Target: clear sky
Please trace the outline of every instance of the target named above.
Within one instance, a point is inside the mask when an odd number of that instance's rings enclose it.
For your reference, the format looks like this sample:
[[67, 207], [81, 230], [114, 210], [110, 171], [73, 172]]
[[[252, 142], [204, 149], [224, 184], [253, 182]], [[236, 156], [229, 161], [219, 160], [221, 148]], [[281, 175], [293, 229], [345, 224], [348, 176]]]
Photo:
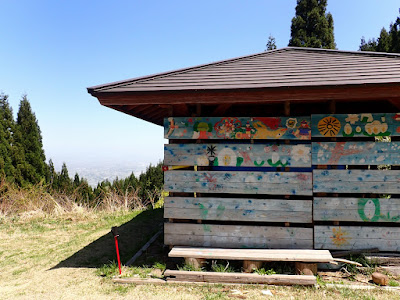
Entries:
[[[295, 13], [296, 0], [204, 0], [200, 1], [176, 0], [117, 0], [111, 1], [95, 0], [0, 0], [1, 25], [0, 30], [0, 91], [10, 96], [9, 100], [16, 113], [22, 95], [26, 93], [40, 125], [47, 159], [52, 158], [59, 170], [63, 161], [70, 165], [93, 163], [101, 166], [112, 161], [119, 164], [156, 163], [163, 157], [163, 131], [160, 127], [101, 106], [96, 99], [87, 93], [87, 87], [140, 76], [261, 52], [265, 50], [265, 45], [270, 34], [276, 38], [278, 48], [286, 47], [289, 41], [291, 20]], [[362, 35], [368, 38], [377, 37], [382, 27], [387, 28], [399, 16], [399, 0], [328, 0], [328, 10], [333, 14], [335, 39], [338, 50], [358, 50]]]

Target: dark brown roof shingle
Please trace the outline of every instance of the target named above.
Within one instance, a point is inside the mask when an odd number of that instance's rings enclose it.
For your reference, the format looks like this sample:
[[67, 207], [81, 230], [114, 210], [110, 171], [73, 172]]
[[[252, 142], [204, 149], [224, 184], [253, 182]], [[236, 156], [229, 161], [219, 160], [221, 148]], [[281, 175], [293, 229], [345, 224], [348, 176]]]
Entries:
[[136, 78], [113, 83], [91, 87], [87, 90], [92, 94], [99, 93], [169, 91], [198, 90], [207, 90], [292, 87], [320, 86], [391, 83], [400, 83], [400, 55], [396, 54], [365, 52], [356, 52], [332, 50], [288, 47], [280, 49], [208, 64], [159, 74]]

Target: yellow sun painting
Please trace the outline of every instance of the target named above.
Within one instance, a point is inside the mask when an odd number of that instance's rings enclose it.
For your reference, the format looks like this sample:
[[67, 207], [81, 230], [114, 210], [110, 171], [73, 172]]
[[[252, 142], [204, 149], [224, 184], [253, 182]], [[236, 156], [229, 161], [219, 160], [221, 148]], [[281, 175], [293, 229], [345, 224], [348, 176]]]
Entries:
[[332, 231], [332, 236], [330, 237], [333, 243], [337, 246], [341, 246], [347, 244], [349, 239], [351, 239], [352, 238], [348, 237], [347, 238], [348, 234], [347, 232], [342, 230], [341, 227], [337, 227], [339, 228], [333, 228]]

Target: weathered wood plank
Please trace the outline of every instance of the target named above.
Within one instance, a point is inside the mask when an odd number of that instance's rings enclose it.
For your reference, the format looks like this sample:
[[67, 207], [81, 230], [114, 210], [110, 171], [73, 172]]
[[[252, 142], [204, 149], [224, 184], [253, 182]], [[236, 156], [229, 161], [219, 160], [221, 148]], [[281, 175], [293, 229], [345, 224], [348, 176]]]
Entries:
[[297, 249], [302, 248], [311, 249], [313, 246], [313, 228], [282, 227], [260, 226], [226, 225], [202, 224], [190, 224], [166, 223], [164, 229], [165, 234], [164, 239], [165, 244], [170, 245], [202, 247], [229, 248], [276, 248]]
[[191, 171], [168, 171], [164, 173], [164, 190], [171, 192], [188, 192], [221, 193], [267, 194], [298, 195], [312, 195], [312, 177], [311, 172], [304, 173], [288, 172], [253, 172], [201, 171], [197, 172]]
[[323, 115], [312, 115], [312, 137], [364, 137], [387, 136], [396, 136], [400, 135], [400, 115], [392, 113], [380, 113], [376, 114], [366, 113], [360, 114], [345, 114], [337, 115], [339, 114]]
[[167, 139], [284, 139], [299, 140], [297, 139], [309, 140], [311, 136], [310, 117], [219, 117], [172, 117], [164, 119], [164, 137]]
[[400, 142], [312, 142], [312, 164], [317, 165], [321, 164], [324, 165], [380, 165], [385, 164], [396, 165], [400, 165]]
[[311, 167], [311, 146], [308, 144], [289, 145], [259, 144], [168, 144], [164, 146], [164, 165], [207, 166], [266, 167]]
[[315, 249], [347, 250], [356, 249], [360, 249], [369, 247], [373, 247], [377, 248], [381, 251], [400, 251], [400, 227], [374, 227], [352, 226], [314, 226], [314, 245]]
[[[178, 170], [174, 171], [170, 171], [164, 172], [164, 177], [167, 182], [177, 182], [181, 181], [186, 182], [202, 182], [208, 183], [212, 182], [219, 183], [261, 183], [266, 184], [271, 183], [271, 184], [294, 183], [304, 183], [310, 181], [312, 176], [311, 172], [302, 173], [300, 172], [256, 172], [224, 171], [195, 171]], [[400, 179], [400, 170], [398, 175]]]
[[315, 221], [349, 221], [372, 222], [400, 222], [400, 199], [396, 198], [326, 198], [322, 198], [316, 197], [314, 200], [313, 213]]
[[316, 285], [316, 277], [311, 275], [261, 275], [257, 274], [235, 273], [210, 272], [188, 271], [166, 270], [164, 274], [167, 278], [167, 282], [172, 282], [189, 281], [196, 282], [219, 283], [235, 283], [260, 284], [283, 285]]
[[164, 218], [184, 219], [207, 220], [235, 221], [272, 222], [312, 223], [312, 200], [307, 200], [266, 199], [253, 199], [247, 198], [243, 199], [231, 198], [205, 198], [199, 197], [195, 198], [187, 197], [166, 197], [164, 205]]
[[333, 261], [333, 257], [328, 250], [313, 250], [309, 249], [305, 250], [301, 249], [292, 250], [286, 249], [234, 249], [212, 248], [186, 247], [174, 247], [168, 254], [169, 257], [189, 257], [211, 259], [242, 260], [265, 261], [284, 261], [317, 262], [329, 262]]
[[400, 170], [323, 170], [313, 169], [313, 188], [314, 192], [341, 193], [379, 193], [383, 194], [394, 193], [400, 193]]

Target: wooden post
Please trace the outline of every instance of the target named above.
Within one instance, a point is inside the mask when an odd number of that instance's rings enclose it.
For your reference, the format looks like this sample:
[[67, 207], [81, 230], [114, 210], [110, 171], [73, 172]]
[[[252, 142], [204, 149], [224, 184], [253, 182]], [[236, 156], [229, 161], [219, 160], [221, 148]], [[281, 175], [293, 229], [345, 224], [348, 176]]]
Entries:
[[317, 273], [317, 263], [311, 263], [295, 262], [295, 266], [296, 274], [299, 275], [316, 275]]
[[199, 269], [205, 266], [206, 262], [206, 259], [202, 258], [191, 258], [187, 257], [186, 259], [185, 257], [185, 262], [187, 265], [191, 265], [193, 268], [198, 269]]
[[331, 100], [329, 103], [329, 110], [330, 114], [335, 114], [336, 112], [336, 102], [335, 100]]
[[256, 261], [244, 260], [243, 263], [243, 269], [245, 273], [252, 273], [254, 269], [259, 269], [262, 265], [262, 261]]
[[290, 101], [285, 101], [284, 104], [284, 112], [285, 116], [290, 116]]

